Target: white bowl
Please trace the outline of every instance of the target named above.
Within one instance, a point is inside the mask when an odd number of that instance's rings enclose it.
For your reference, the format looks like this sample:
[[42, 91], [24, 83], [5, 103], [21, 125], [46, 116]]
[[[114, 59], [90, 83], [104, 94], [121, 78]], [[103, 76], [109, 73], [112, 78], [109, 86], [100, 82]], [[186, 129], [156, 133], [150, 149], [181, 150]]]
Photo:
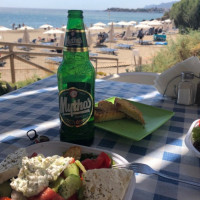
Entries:
[[199, 126], [199, 123], [200, 119], [196, 120], [195, 120], [190, 127], [186, 135], [185, 139], [185, 143], [188, 149], [192, 151], [196, 156], [200, 158], [200, 153], [193, 145], [194, 141], [192, 137], [192, 132], [193, 128]]

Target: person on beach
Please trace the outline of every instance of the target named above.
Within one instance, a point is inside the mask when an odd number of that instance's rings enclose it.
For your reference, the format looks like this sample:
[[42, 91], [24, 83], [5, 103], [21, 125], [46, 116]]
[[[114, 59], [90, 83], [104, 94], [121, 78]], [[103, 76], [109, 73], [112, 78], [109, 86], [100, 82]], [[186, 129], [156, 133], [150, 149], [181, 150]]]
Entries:
[[143, 44], [143, 40], [144, 34], [143, 29], [140, 29], [138, 33], [138, 36], [137, 36], [139, 39], [139, 44]]
[[12, 29], [15, 30], [15, 23], [12, 24]]

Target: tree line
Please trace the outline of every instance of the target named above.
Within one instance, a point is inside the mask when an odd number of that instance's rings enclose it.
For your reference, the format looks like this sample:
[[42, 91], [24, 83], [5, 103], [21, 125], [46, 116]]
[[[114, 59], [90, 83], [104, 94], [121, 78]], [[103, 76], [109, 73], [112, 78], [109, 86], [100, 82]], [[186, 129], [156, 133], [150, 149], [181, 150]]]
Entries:
[[104, 11], [120, 12], [155, 12], [162, 13], [166, 10], [162, 8], [158, 8], [156, 7], [154, 8], [146, 8], [148, 9], [144, 8], [131, 9], [125, 8], [109, 8]]
[[176, 27], [181, 28], [188, 28], [196, 30], [200, 28], [200, 0], [181, 0], [181, 1], [174, 4], [173, 5], [168, 14], [169, 14], [170, 18], [173, 19], [176, 26]]

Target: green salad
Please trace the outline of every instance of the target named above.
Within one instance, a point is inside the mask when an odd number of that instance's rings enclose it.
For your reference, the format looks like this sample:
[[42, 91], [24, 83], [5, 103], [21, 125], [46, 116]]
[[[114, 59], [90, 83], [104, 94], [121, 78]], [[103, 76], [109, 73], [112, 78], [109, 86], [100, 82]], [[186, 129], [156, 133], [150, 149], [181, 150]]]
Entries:
[[194, 127], [192, 131], [192, 137], [194, 142], [193, 145], [200, 153], [200, 127], [198, 126], [196, 127]]

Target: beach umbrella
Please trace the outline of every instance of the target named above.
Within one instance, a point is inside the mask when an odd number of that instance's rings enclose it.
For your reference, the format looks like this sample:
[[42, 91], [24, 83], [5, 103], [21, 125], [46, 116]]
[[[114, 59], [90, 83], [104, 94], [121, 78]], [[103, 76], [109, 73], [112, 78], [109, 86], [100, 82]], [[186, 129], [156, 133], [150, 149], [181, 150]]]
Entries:
[[162, 26], [162, 23], [160, 21], [154, 20], [155, 21], [151, 21], [146, 25], [153, 26]]
[[147, 29], [151, 28], [151, 26], [144, 24], [139, 24], [135, 26], [135, 28], [139, 29], [143, 28], [141, 29]]
[[62, 29], [66, 29], [67, 27], [68, 26], [64, 25], [60, 28]]
[[128, 22], [130, 25], [134, 25], [138, 23], [135, 21], [130, 21]]
[[4, 41], [2, 40], [4, 40], [3, 32], [12, 30], [8, 28], [3, 26], [0, 26], [0, 31], [1, 35], [0, 36], [0, 40]]
[[28, 26], [23, 26], [17, 30], [25, 30], [25, 29], [29, 30], [33, 30], [35, 28]]
[[27, 28], [26, 29], [25, 27], [24, 32], [22, 40], [22, 43], [30, 43], [30, 38]]
[[163, 30], [164, 32], [168, 30], [169, 28], [169, 23], [165, 23], [164, 21], [162, 28], [163, 26]]
[[43, 24], [45, 25], [40, 25], [42, 26], [38, 27], [42, 29], [53, 28], [53, 26], [48, 24]]
[[99, 26], [94, 26], [87, 29], [91, 30], [104, 30], [104, 28]]
[[63, 34], [65, 32], [58, 29], [52, 29], [44, 32], [42, 33], [44, 34]]
[[65, 36], [63, 32], [60, 37], [59, 44], [57, 45], [63, 47], [64, 45], [64, 38]]
[[87, 42], [88, 46], [91, 46], [93, 42], [92, 36], [89, 30], [87, 33]]
[[127, 22], [125, 21], [121, 21], [116, 24], [118, 25], [123, 26], [127, 26], [131, 25]]
[[132, 33], [129, 25], [126, 30], [126, 32], [123, 38], [124, 39], [130, 38], [132, 35]]
[[114, 35], [114, 29], [113, 22], [112, 24], [109, 31], [108, 41], [111, 42], [115, 42]]
[[95, 23], [94, 26], [106, 27], [105, 26], [107, 25], [101, 22], [97, 22], [99, 23]]
[[8, 28], [3, 26], [0, 26], [0, 31], [7, 31], [12, 30]]
[[115, 22], [110, 22], [106, 25], [110, 25], [109, 26], [113, 24], [114, 25], [119, 25]]
[[172, 20], [172, 24], [171, 22], [172, 28], [176, 28], [176, 26], [174, 20]]
[[173, 22], [169, 19], [164, 20], [165, 23], [169, 23]]
[[147, 21], [142, 21], [138, 24], [143, 24], [147, 25], [150, 21], [146, 20]]

